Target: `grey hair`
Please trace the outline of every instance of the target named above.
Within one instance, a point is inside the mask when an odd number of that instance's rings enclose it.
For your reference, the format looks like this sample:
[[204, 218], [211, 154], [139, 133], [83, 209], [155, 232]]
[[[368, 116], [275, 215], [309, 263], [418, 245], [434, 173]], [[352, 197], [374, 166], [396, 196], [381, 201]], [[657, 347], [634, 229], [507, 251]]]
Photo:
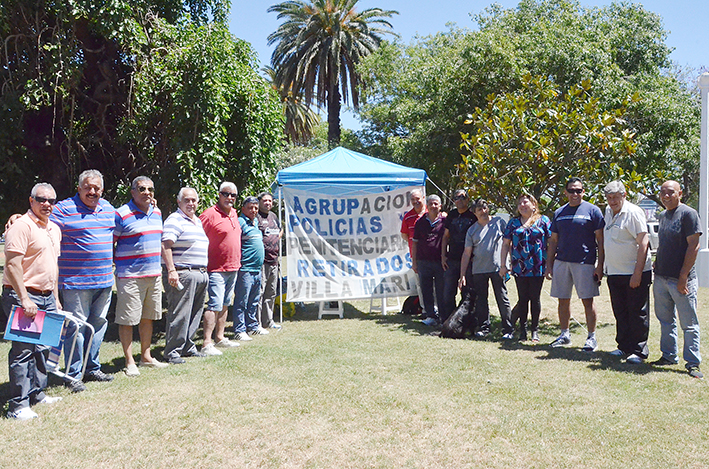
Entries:
[[87, 179], [99, 179], [101, 182], [101, 189], [105, 188], [104, 187], [104, 181], [102, 173], [97, 170], [93, 169], [89, 169], [84, 171], [79, 175], [78, 180], [78, 187], [81, 187], [82, 183]]
[[219, 188], [219, 192], [221, 192], [225, 190], [226, 189], [230, 189], [235, 193], [238, 195], [238, 191], [236, 186], [233, 182], [222, 182]]
[[56, 197], [56, 192], [52, 185], [49, 183], [36, 183], [31, 190], [30, 197], [35, 198], [37, 194], [38, 189], [43, 188], [45, 188], [51, 190], [55, 195]]
[[423, 196], [423, 191], [420, 189], [415, 189], [410, 192], [410, 197], [416, 194], [420, 196]]
[[154, 182], [149, 177], [145, 176], [139, 176], [135, 178], [134, 178], [131, 184], [131, 190], [137, 190], [138, 186], [139, 183], [142, 182], [147, 181], [154, 185]]
[[258, 198], [254, 196], [247, 196], [242, 203], [242, 208], [250, 204], [258, 204], [259, 202]]
[[604, 195], [617, 194], [626, 194], [625, 186], [619, 181], [613, 181], [609, 183], [604, 187]]
[[187, 191], [193, 191], [197, 197], [197, 201], [199, 201], [199, 195], [195, 189], [191, 187], [182, 187], [178, 193], [177, 196], [177, 202], [181, 202], [184, 197], [184, 193]]
[[441, 201], [441, 200], [439, 196], [435, 194], [433, 194], [426, 197], [426, 202], [428, 206], [433, 200], [437, 201], [440, 205]]

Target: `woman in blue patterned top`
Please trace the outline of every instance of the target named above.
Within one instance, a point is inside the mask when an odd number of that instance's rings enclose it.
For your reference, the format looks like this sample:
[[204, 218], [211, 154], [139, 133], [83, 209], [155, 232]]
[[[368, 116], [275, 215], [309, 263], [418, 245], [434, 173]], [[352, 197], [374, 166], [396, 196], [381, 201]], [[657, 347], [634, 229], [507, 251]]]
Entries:
[[507, 261], [508, 254], [510, 255], [511, 273], [514, 277], [518, 293], [518, 303], [514, 309], [519, 313], [520, 323], [520, 341], [527, 340], [526, 322], [530, 303], [532, 320], [531, 324], [532, 342], [539, 343], [538, 326], [541, 309], [540, 295], [544, 278], [548, 241], [551, 235], [549, 218], [539, 213], [537, 200], [531, 194], [523, 194], [518, 199], [517, 207], [519, 216], [510, 220], [506, 227], [502, 249], [502, 266], [499, 274], [504, 277], [508, 272]]

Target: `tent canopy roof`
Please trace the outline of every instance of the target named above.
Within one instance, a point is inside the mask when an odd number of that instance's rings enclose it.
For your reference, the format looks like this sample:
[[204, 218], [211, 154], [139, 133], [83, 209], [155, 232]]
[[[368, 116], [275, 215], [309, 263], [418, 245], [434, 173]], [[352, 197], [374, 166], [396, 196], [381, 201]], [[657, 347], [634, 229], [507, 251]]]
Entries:
[[320, 156], [278, 172], [276, 181], [279, 185], [320, 192], [335, 190], [339, 192], [346, 190], [353, 193], [359, 192], [363, 193], [382, 192], [398, 188], [412, 186], [424, 186], [427, 176], [424, 170], [411, 168], [375, 158], [340, 147], [338, 147]]

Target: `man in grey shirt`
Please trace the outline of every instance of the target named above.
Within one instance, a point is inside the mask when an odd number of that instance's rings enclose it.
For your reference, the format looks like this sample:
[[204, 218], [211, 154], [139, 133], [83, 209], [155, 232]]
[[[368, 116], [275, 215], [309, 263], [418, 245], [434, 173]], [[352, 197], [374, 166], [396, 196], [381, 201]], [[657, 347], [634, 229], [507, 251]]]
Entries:
[[675, 311], [684, 335], [683, 355], [689, 375], [699, 379], [704, 378], [699, 366], [701, 362], [700, 347], [700, 328], [697, 316], [697, 301], [698, 283], [694, 265], [699, 250], [700, 226], [697, 212], [681, 202], [682, 191], [677, 181], [666, 181], [661, 187], [661, 200], [666, 209], [659, 217], [659, 241], [655, 265], [655, 280], [653, 288], [655, 303], [655, 312], [661, 326], [661, 358], [651, 363], [655, 365], [674, 365], [678, 363], [677, 329]]
[[472, 273], [475, 292], [477, 296], [475, 307], [475, 312], [479, 330], [475, 333], [476, 337], [486, 337], [490, 331], [490, 324], [488, 298], [488, 284], [491, 282], [500, 314], [503, 339], [508, 340], [513, 339], [513, 327], [511, 323], [511, 310], [504, 279], [499, 274], [501, 263], [501, 250], [506, 223], [499, 217], [490, 217], [488, 203], [482, 199], [477, 199], [474, 204], [473, 211], [478, 220], [468, 230], [465, 241], [465, 248], [461, 262], [459, 286], [464, 287], [466, 283], [465, 274], [469, 261], [473, 255]]

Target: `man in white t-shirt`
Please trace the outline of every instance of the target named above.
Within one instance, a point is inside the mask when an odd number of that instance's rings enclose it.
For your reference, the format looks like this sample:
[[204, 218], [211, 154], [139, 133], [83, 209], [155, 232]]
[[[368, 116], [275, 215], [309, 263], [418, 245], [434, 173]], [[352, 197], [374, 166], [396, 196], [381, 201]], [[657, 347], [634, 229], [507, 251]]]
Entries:
[[625, 357], [628, 363], [641, 363], [648, 357], [649, 311], [648, 299], [652, 276], [646, 217], [642, 209], [626, 200], [625, 186], [620, 181], [614, 181], [605, 186], [604, 191], [608, 205], [605, 212], [605, 223], [604, 246], [606, 255], [604, 268], [610, 293], [613, 312], [616, 319], [616, 340], [618, 347], [610, 355]]

